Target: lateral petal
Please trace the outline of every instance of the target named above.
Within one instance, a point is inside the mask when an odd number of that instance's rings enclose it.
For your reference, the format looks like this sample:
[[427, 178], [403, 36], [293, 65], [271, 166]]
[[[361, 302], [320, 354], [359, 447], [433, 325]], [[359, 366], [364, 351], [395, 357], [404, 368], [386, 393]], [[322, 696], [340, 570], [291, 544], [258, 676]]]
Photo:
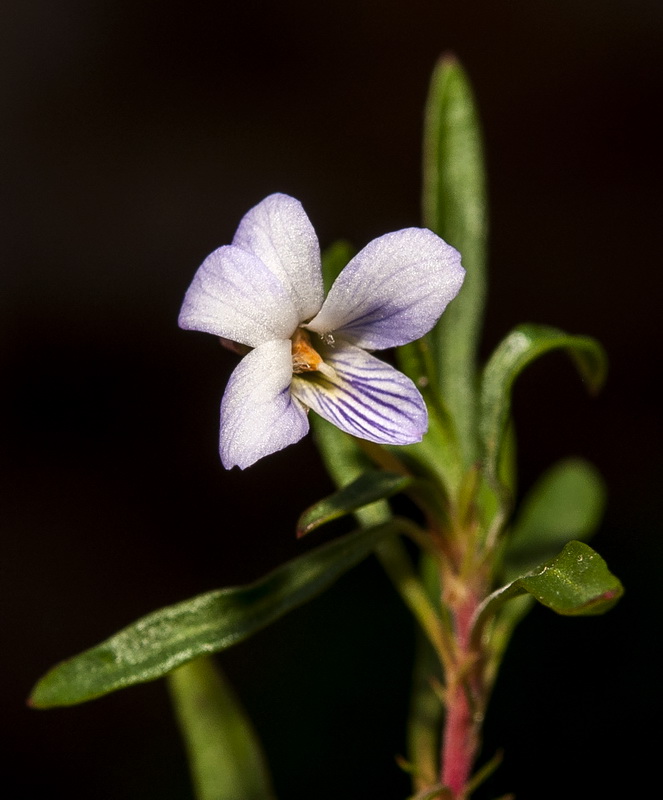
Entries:
[[298, 314], [298, 322], [308, 320], [320, 310], [324, 294], [321, 269], [321, 258], [318, 240], [312, 225], [299, 201], [285, 194], [276, 193], [267, 197], [247, 213], [241, 221], [233, 240], [233, 245], [240, 247], [258, 257], [285, 287]]
[[351, 260], [334, 283], [319, 313], [306, 327], [323, 335], [334, 333], [354, 344], [367, 349], [383, 349], [404, 344], [421, 337], [433, 327], [448, 304], [460, 290], [465, 272], [460, 263], [460, 253], [431, 231], [419, 228], [408, 228], [384, 235], [372, 241]]
[[420, 441], [428, 426], [427, 411], [422, 397], [411, 380], [391, 366], [354, 345], [338, 344], [333, 348], [327, 347], [320, 349], [325, 363], [335, 371], [335, 377], [329, 377], [318, 372], [293, 376], [292, 392], [301, 402], [344, 431], [357, 437], [383, 444], [403, 445]]
[[186, 293], [179, 317], [180, 328], [208, 332], [229, 340], [253, 347], [273, 339], [286, 339], [292, 335], [300, 320], [288, 292], [276, 275], [265, 266], [259, 258], [238, 247], [232, 245], [221, 247], [208, 256], [195, 274], [192, 282]]
[[301, 402], [291, 395], [290, 386], [292, 375], [291, 341], [269, 341], [259, 346], [243, 358], [230, 377], [221, 405], [220, 448], [221, 462], [228, 469], [236, 465], [244, 469], [263, 457], [296, 442], [306, 434], [309, 428], [306, 411]]

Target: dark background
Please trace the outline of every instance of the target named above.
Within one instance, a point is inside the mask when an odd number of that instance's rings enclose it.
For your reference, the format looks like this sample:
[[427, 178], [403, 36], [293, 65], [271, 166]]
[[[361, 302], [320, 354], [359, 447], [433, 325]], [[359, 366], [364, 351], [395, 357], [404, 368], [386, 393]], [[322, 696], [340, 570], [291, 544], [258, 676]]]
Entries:
[[[663, 5], [657, 0], [528, 0], [468, 2], [345, 0], [320, 5], [301, 0], [179, 3], [154, 0], [5, 0], [0, 13], [0, 153], [2, 205], [0, 296], [2, 744], [1, 782], [11, 798], [189, 799], [187, 771], [162, 681], [145, 685], [80, 707], [46, 712], [29, 711], [23, 702], [37, 678], [53, 663], [95, 643], [150, 610], [216, 587], [249, 580], [313, 545], [294, 541], [297, 513], [331, 488], [309, 439], [242, 472], [224, 472], [217, 455], [218, 404], [234, 359], [209, 336], [180, 332], [175, 323], [183, 294], [199, 262], [215, 247], [229, 241], [242, 214], [271, 191], [286, 191], [303, 201], [324, 246], [343, 236], [361, 246], [376, 235], [419, 222], [421, 112], [431, 68], [442, 51], [455, 51], [473, 80], [485, 130], [491, 202], [491, 286], [484, 341], [484, 356], [518, 322], [535, 321], [598, 337], [609, 350], [613, 370], [603, 395], [590, 400], [564, 357], [550, 356], [522, 377], [516, 395], [523, 489], [556, 458], [581, 453], [598, 464], [610, 488], [609, 508], [595, 545], [627, 585], [626, 599], [605, 618], [565, 620], [539, 608], [521, 625], [502, 673], [486, 727], [486, 757], [503, 745], [506, 762], [481, 798], [515, 790], [519, 798], [645, 796], [657, 751], [652, 737], [661, 717], [660, 668], [655, 652], [659, 621], [660, 504], [661, 126]], [[393, 761], [404, 750], [403, 727], [411, 651], [410, 621], [376, 565], [366, 561], [324, 596], [220, 658], [257, 722], [281, 798], [405, 798], [408, 783]]]

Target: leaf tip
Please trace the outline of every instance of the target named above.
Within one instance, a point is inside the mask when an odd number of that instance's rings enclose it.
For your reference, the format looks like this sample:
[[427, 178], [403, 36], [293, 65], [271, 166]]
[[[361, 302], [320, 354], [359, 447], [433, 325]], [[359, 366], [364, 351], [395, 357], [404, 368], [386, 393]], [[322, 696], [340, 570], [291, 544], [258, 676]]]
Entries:
[[438, 58], [437, 65], [438, 68], [442, 68], [456, 66], [460, 63], [456, 55], [453, 51], [446, 51]]
[[616, 586], [601, 593], [595, 600], [599, 613], [602, 613], [609, 610], [620, 600], [624, 593], [623, 585], [619, 582]]
[[299, 517], [296, 524], [295, 534], [297, 539], [300, 539], [318, 527], [314, 513], [317, 504], [315, 504], [304, 511]]
[[48, 708], [51, 704], [44, 700], [43, 693], [41, 690], [41, 681], [39, 681], [32, 690], [32, 691], [26, 700], [26, 706], [31, 709], [42, 710]]

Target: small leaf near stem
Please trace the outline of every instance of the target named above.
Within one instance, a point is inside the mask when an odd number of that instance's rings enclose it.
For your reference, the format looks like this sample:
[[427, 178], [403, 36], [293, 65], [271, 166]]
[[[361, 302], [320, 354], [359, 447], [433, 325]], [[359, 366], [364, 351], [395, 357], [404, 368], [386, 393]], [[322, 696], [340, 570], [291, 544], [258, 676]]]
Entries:
[[531, 324], [518, 326], [499, 344], [484, 368], [481, 381], [480, 408], [480, 429], [483, 465], [487, 481], [497, 491], [500, 501], [500, 507], [486, 536], [489, 546], [493, 546], [507, 520], [513, 500], [509, 490], [500, 480], [500, 457], [509, 426], [513, 384], [524, 368], [544, 354], [559, 349], [567, 350], [592, 393], [598, 391], [604, 382], [607, 369], [606, 353], [598, 342], [590, 337], [570, 335], [553, 327]]
[[297, 536], [301, 537], [323, 525], [341, 517], [352, 513], [363, 507], [379, 500], [385, 499], [406, 489], [414, 481], [411, 477], [379, 471], [366, 471], [352, 482], [346, 485], [330, 496], [316, 503], [308, 509], [300, 516], [297, 526]]
[[595, 532], [602, 516], [606, 500], [606, 489], [600, 474], [589, 462], [578, 458], [569, 458], [554, 464], [536, 483], [523, 500], [505, 543], [502, 572], [505, 583], [509, 583], [557, 555], [562, 547], [571, 540], [587, 541]]
[[468, 797], [484, 782], [487, 780], [500, 765], [503, 759], [503, 752], [500, 750], [487, 762], [477, 771], [467, 785], [466, 789], [466, 793]]
[[618, 578], [610, 572], [602, 557], [584, 542], [572, 541], [567, 544], [558, 556], [489, 595], [476, 610], [472, 624], [472, 640], [475, 645], [479, 643], [486, 623], [493, 617], [502, 604], [511, 599], [528, 593], [541, 603], [557, 613], [568, 616], [585, 616], [603, 614], [615, 605], [623, 593], [623, 587]]

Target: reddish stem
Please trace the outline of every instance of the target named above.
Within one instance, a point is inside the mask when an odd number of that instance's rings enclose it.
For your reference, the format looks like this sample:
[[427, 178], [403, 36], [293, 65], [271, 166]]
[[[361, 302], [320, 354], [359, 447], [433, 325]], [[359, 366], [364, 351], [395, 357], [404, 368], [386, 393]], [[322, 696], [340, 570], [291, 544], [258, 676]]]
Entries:
[[470, 623], [478, 602], [475, 594], [470, 594], [454, 612], [456, 638], [458, 650], [457, 674], [448, 676], [447, 702], [445, 723], [443, 733], [441, 783], [451, 789], [455, 798], [462, 798], [476, 757], [479, 745], [479, 723], [470, 704], [468, 692], [478, 701], [481, 695], [481, 687], [480, 676], [476, 668], [470, 667], [469, 672], [464, 671], [474, 656], [469, 649]]

